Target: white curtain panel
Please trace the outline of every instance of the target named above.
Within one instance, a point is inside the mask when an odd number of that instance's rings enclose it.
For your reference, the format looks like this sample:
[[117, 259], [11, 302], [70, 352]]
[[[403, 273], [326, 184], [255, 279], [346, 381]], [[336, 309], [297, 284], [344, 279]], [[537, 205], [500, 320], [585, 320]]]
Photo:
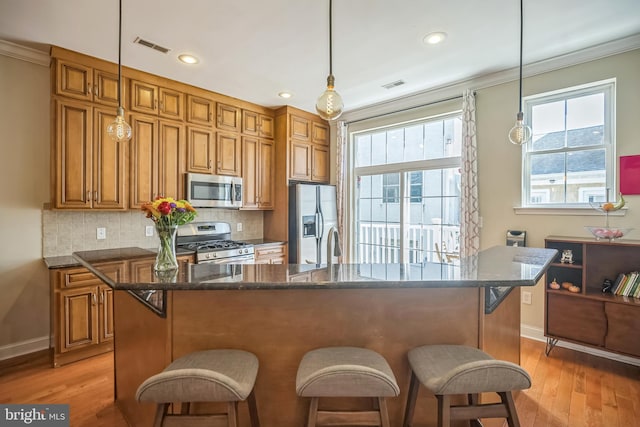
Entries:
[[[337, 136], [336, 137], [337, 142], [336, 147], [336, 187], [337, 193], [336, 198], [338, 221], [338, 230], [340, 238], [340, 242], [343, 252], [343, 256], [345, 252], [345, 215], [344, 209], [345, 205], [346, 186], [346, 147], [348, 135], [347, 134], [348, 129], [346, 123], [343, 121], [338, 121], [336, 125]], [[340, 263], [343, 258], [344, 257], [340, 257], [339, 259]]]
[[461, 257], [466, 257], [476, 255], [480, 248], [479, 227], [478, 177], [477, 169], [476, 111], [475, 96], [473, 91], [467, 89], [463, 94], [462, 129], [463, 146], [462, 148], [461, 171], [461, 240], [460, 245]]

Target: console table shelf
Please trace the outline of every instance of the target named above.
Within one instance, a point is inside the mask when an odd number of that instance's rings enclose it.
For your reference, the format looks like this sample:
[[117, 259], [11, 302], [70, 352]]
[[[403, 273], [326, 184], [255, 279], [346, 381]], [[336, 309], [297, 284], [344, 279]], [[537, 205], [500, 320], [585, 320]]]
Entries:
[[[558, 341], [562, 340], [634, 357], [640, 357], [640, 342], [634, 338], [640, 330], [640, 299], [616, 295], [602, 292], [602, 284], [606, 278], [614, 282], [620, 273], [627, 273], [640, 270], [640, 240], [627, 240], [610, 242], [578, 237], [549, 236], [545, 240], [545, 247], [558, 250], [557, 259], [550, 265], [545, 278], [545, 335], [547, 339], [547, 356]], [[579, 287], [579, 291], [574, 293], [562, 288], [557, 290], [551, 289], [548, 285], [554, 280], [560, 284], [567, 282]], [[573, 263], [560, 263], [561, 255], [564, 250], [571, 250], [573, 257]]]

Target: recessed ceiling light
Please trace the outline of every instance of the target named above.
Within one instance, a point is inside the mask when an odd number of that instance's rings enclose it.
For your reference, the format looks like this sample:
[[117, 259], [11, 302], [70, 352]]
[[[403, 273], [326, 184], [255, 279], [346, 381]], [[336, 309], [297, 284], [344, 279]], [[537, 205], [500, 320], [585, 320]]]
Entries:
[[187, 54], [182, 54], [178, 56], [178, 59], [182, 62], [188, 64], [195, 64], [199, 62], [198, 58], [195, 57], [195, 56]]
[[447, 36], [447, 34], [443, 32], [433, 32], [428, 34], [423, 38], [423, 42], [429, 44], [437, 44], [443, 41]]
[[292, 97], [292, 94], [290, 92], [284, 91], [279, 93], [278, 92], [278, 96], [282, 98], [287, 99]]

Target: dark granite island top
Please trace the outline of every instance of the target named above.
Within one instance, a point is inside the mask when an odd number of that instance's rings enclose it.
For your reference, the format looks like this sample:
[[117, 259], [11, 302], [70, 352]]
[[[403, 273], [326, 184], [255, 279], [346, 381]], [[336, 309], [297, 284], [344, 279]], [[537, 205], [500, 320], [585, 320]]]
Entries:
[[[499, 287], [534, 286], [544, 273], [556, 254], [555, 250], [549, 249], [496, 246], [480, 252], [477, 256], [462, 259], [459, 264], [437, 263], [411, 264], [336, 264], [331, 266], [302, 264], [181, 264], [176, 273], [159, 275], [152, 272], [155, 254], [136, 252], [130, 248], [76, 252], [72, 256], [115, 290], [196, 290], [323, 289], [442, 287]], [[129, 268], [117, 277], [108, 277], [101, 269], [102, 263], [135, 261], [137, 268]], [[130, 257], [130, 253], [136, 253], [134, 261]]]
[[[266, 426], [293, 427], [304, 425], [309, 402], [295, 394], [296, 371], [302, 356], [311, 349], [328, 346], [359, 346], [378, 351], [389, 363], [400, 385], [401, 396], [387, 402], [392, 427], [400, 427], [410, 372], [406, 355], [411, 348], [427, 344], [460, 344], [482, 349], [497, 358], [520, 363], [520, 295], [516, 287], [535, 285], [557, 254], [554, 250], [500, 246], [485, 250], [476, 256], [461, 260], [459, 264], [346, 264], [327, 266], [303, 265], [181, 264], [175, 275], [160, 277], [153, 272], [154, 256], [128, 258], [124, 251], [121, 258], [117, 250], [80, 252], [73, 254], [82, 264], [115, 289], [113, 293], [116, 403], [130, 426], [151, 425], [155, 411], [155, 405], [136, 402], [135, 391], [146, 378], [160, 371], [178, 357], [199, 350], [217, 348], [234, 348], [252, 351], [261, 362], [255, 387], [261, 424]], [[418, 397], [416, 418], [435, 426], [433, 402], [426, 396]], [[117, 276], [109, 277], [106, 263], [122, 263]], [[240, 404], [240, 427], [249, 427], [245, 406]], [[496, 295], [501, 299], [490, 314], [486, 309], [488, 300], [496, 301]], [[454, 422], [451, 427], [461, 427], [465, 423]]]

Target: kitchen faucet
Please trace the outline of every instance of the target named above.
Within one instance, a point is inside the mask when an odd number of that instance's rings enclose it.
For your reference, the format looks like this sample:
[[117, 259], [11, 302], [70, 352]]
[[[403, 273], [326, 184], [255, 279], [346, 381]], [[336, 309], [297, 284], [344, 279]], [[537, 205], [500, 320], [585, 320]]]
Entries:
[[333, 258], [334, 256], [338, 257], [342, 255], [341, 247], [340, 246], [338, 229], [334, 226], [329, 229], [327, 236], [327, 249], [326, 253], [327, 255], [326, 259], [327, 265], [331, 265], [333, 262]]

